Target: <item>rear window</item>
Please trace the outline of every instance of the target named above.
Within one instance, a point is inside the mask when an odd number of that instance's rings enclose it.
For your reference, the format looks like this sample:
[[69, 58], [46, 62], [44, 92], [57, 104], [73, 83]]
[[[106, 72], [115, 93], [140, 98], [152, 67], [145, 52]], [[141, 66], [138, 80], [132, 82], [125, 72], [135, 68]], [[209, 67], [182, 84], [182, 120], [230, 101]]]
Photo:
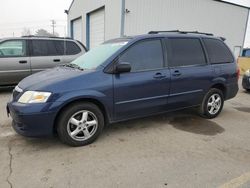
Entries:
[[181, 66], [200, 65], [204, 65], [206, 64], [206, 60], [202, 47], [200, 40], [201, 39], [187, 38], [169, 38], [167, 41], [168, 50], [169, 62], [171, 67]]
[[205, 44], [206, 49], [209, 57], [210, 63], [214, 64], [221, 63], [229, 63], [234, 61], [234, 59], [230, 51], [226, 45], [221, 41], [217, 39], [203, 39]]

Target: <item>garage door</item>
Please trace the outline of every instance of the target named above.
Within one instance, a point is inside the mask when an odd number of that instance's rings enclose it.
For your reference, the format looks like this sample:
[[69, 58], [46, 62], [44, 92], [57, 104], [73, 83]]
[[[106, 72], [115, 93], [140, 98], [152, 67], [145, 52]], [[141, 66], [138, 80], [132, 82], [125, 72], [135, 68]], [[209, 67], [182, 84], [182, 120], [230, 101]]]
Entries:
[[82, 42], [82, 19], [80, 18], [75, 20], [72, 22], [72, 37], [76, 40], [78, 40]]
[[90, 49], [97, 46], [102, 43], [104, 42], [105, 23], [105, 22], [105, 8], [101, 9], [92, 13], [90, 13], [89, 18], [89, 47]]

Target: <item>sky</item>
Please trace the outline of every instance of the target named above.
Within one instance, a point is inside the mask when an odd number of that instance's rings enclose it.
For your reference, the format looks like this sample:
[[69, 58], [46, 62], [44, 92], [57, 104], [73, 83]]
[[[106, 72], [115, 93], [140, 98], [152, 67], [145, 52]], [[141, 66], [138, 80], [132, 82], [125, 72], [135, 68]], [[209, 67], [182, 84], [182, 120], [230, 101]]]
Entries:
[[[64, 12], [65, 9], [68, 9], [72, 1], [73, 0], [0, 0], [1, 9], [0, 14], [0, 38], [7, 37], [16, 36], [20, 36], [25, 29], [25, 28], [29, 28], [33, 35], [38, 29], [43, 28], [52, 33], [51, 19], [56, 21], [56, 26], [55, 31], [61, 36], [67, 36], [67, 16]], [[227, 0], [227, 1], [244, 5], [250, 7], [250, 0]], [[250, 47], [250, 17], [249, 19], [248, 28], [246, 40], [245, 45]]]
[[59, 33], [61, 37], [65, 35], [65, 31], [67, 27], [67, 17], [64, 10], [69, 8], [72, 0], [0, 0], [1, 9], [0, 14], [0, 38], [4, 37], [13, 36], [20, 36], [24, 28], [29, 28], [33, 35], [37, 29], [44, 28], [52, 33], [51, 20], [56, 20], [56, 26], [55, 31]]

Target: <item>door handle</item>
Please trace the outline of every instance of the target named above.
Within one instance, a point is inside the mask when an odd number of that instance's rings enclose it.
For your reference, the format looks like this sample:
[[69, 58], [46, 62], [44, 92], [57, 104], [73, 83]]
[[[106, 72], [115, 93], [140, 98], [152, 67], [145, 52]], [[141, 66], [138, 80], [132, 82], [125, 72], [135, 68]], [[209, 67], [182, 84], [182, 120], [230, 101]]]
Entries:
[[174, 76], [180, 76], [181, 74], [182, 73], [178, 70], [176, 70], [171, 74]]
[[164, 75], [161, 73], [156, 73], [153, 77], [156, 79], [162, 79], [166, 77], [166, 75]]
[[60, 59], [55, 59], [52, 61], [56, 62], [60, 62]]
[[27, 61], [25, 60], [20, 60], [19, 63], [22, 64], [27, 63]]

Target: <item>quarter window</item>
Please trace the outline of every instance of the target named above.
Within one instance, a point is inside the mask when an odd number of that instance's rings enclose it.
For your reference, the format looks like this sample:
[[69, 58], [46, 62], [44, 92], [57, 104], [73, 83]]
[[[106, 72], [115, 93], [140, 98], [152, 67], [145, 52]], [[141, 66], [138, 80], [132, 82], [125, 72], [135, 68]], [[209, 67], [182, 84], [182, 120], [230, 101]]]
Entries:
[[15, 57], [26, 56], [26, 42], [23, 40], [12, 40], [8, 41], [0, 43], [0, 57]]
[[168, 51], [169, 61], [171, 67], [183, 66], [198, 65], [204, 65], [206, 64], [206, 60], [202, 47], [201, 43], [199, 39], [187, 38], [171, 38], [167, 40]]
[[206, 47], [210, 62], [210, 63], [214, 64], [219, 63], [229, 63], [234, 61], [232, 54], [226, 45], [221, 41], [217, 39], [203, 39]]
[[131, 47], [119, 58], [119, 62], [127, 62], [131, 64], [131, 72], [134, 72], [148, 70], [152, 70], [156, 69], [163, 68], [163, 55], [161, 41], [159, 40], [146, 40], [148, 41], [143, 41], [136, 44]]
[[78, 45], [74, 42], [70, 41], [67, 41], [66, 44], [66, 55], [73, 55], [77, 54], [81, 52], [81, 50]]

